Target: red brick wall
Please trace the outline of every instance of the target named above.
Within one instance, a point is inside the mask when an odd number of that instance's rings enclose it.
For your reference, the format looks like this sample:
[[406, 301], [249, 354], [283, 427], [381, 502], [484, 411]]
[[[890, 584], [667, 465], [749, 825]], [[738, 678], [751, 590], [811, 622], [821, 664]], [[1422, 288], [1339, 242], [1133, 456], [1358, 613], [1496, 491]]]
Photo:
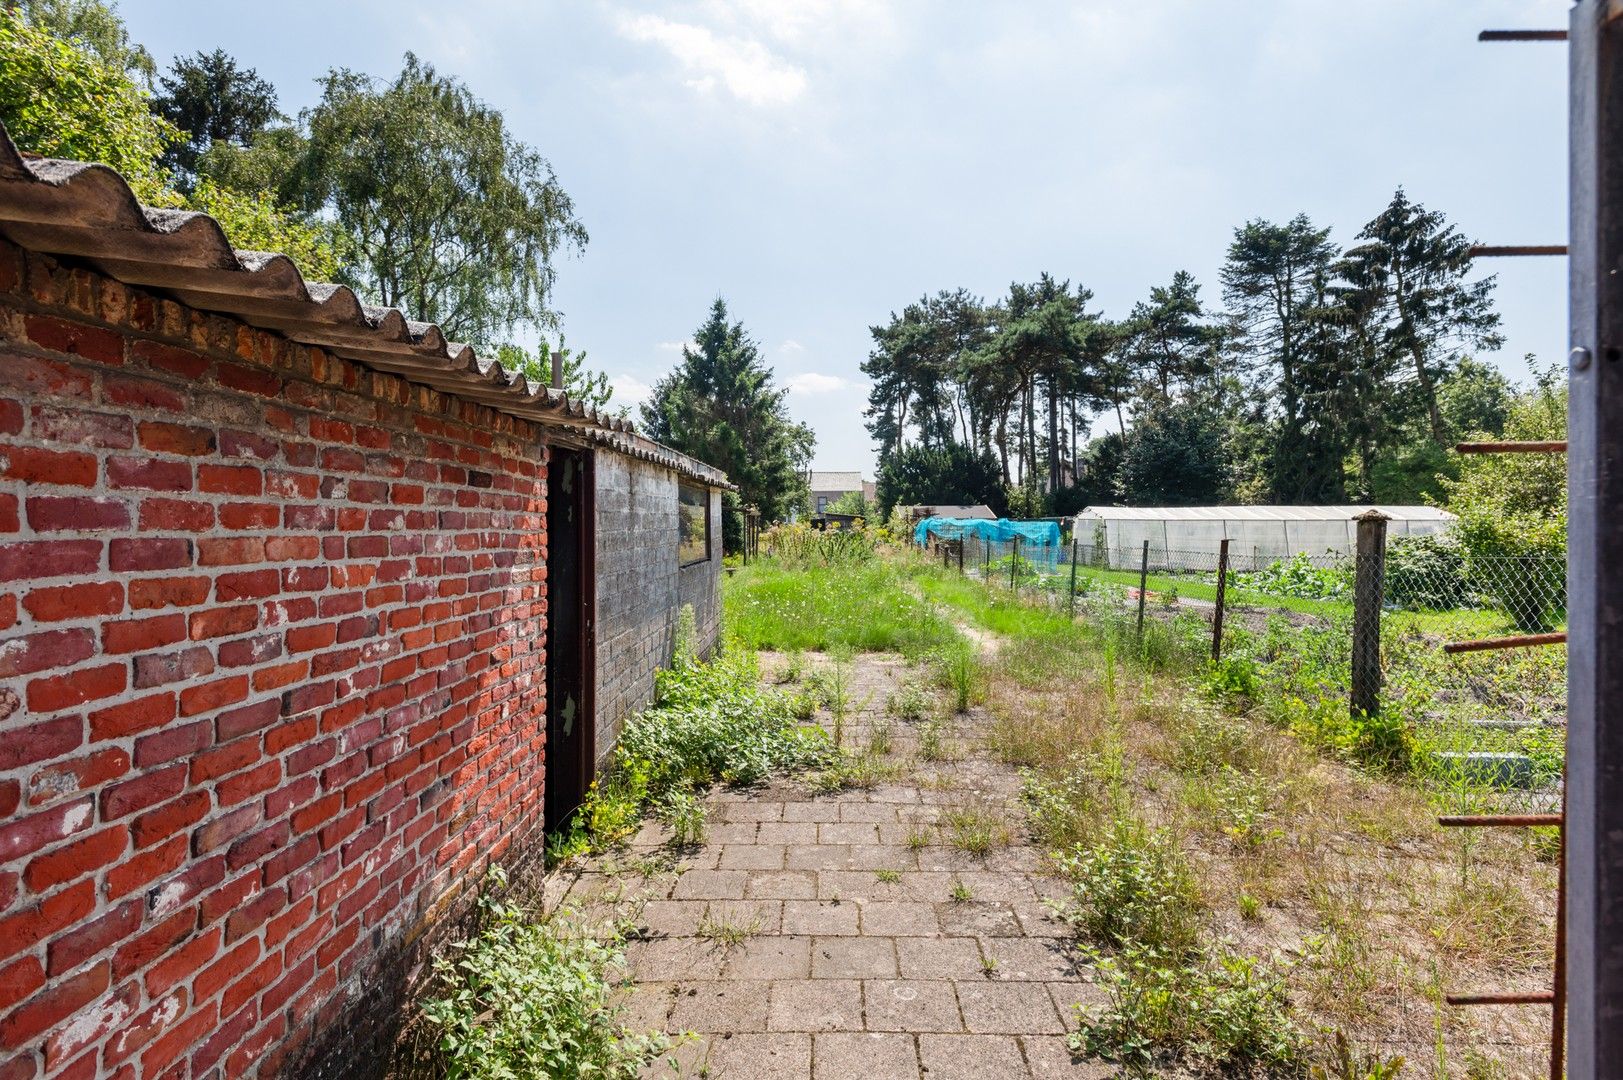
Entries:
[[314, 1075], [377, 1060], [368, 1047], [430, 928], [490, 859], [515, 859], [539, 846], [543, 776], [544, 458], [534, 426], [59, 264], [0, 242], [0, 1078]]

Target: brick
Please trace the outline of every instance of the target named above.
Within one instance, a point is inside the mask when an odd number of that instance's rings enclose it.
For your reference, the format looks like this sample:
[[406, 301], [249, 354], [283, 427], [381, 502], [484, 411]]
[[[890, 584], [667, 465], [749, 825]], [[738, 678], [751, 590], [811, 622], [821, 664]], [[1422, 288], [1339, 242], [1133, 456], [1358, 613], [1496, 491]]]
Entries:
[[214, 432], [205, 428], [158, 421], [141, 421], [137, 430], [140, 445], [145, 449], [155, 452], [191, 456], [211, 455], [218, 447]]
[[37, 580], [52, 577], [95, 573], [99, 570], [103, 544], [98, 540], [63, 540], [59, 541], [24, 542], [0, 545], [0, 581]]
[[105, 623], [102, 628], [103, 651], [109, 654], [124, 654], [161, 648], [187, 639], [186, 619], [183, 615], [175, 614]]
[[191, 680], [211, 674], [215, 669], [214, 659], [207, 647], [198, 646], [169, 654], [140, 656], [135, 659], [135, 687], [145, 689], [185, 680]]
[[249, 684], [246, 674], [217, 680], [200, 686], [189, 687], [180, 693], [180, 716], [191, 716], [210, 711], [244, 700], [248, 694]]
[[24, 880], [32, 891], [43, 892], [91, 874], [112, 863], [125, 853], [128, 845], [128, 831], [122, 827], [113, 827], [36, 856], [30, 862], [24, 872]]
[[281, 392], [282, 380], [273, 374], [244, 367], [240, 365], [221, 362], [217, 378], [223, 387], [268, 397], [275, 397]]
[[13, 817], [0, 825], [0, 864], [20, 859], [47, 846], [70, 838], [86, 829], [94, 822], [94, 800], [89, 797], [20, 818]]
[[184, 491], [192, 489], [192, 466], [190, 462], [138, 457], [114, 456], [107, 460], [107, 478], [109, 485], [115, 488], [167, 491]]
[[73, 451], [60, 451], [18, 446], [0, 448], [0, 476], [26, 483], [45, 484], [64, 486], [91, 487], [96, 483], [98, 465], [94, 455]]
[[[186, 910], [168, 918], [137, 936], [130, 937], [117, 951], [113, 958], [113, 974], [115, 979], [123, 979], [146, 968], [187, 939], [196, 930], [197, 918], [196, 910]], [[135, 902], [132, 906], [139, 910], [141, 905]]]
[[231, 537], [227, 538], [203, 538], [198, 541], [198, 563], [204, 566], [235, 565], [260, 562], [266, 559], [266, 540], [256, 537]]
[[229, 806], [263, 793], [276, 785], [281, 776], [281, 766], [279, 761], [271, 761], [246, 772], [241, 772], [219, 781], [216, 786], [216, 796], [221, 807]]
[[208, 577], [189, 576], [171, 578], [141, 579], [130, 582], [128, 588], [128, 600], [131, 610], [192, 606], [205, 602], [212, 586]]
[[182, 725], [169, 725], [162, 730], [138, 739], [135, 744], [134, 763], [144, 769], [183, 757], [189, 758], [213, 742], [213, 725], [211, 721], [204, 720]]
[[64, 444], [114, 449], [130, 449], [133, 445], [134, 424], [127, 414], [98, 412], [58, 405], [35, 405], [32, 410], [33, 432], [35, 440]]
[[23, 323], [29, 340], [42, 348], [116, 366], [124, 363], [124, 343], [122, 335], [118, 331], [106, 328], [89, 326], [43, 315], [29, 315]]
[[139, 528], [144, 531], [168, 531], [201, 532], [212, 528], [215, 521], [215, 509], [211, 504], [195, 501], [162, 497], [150, 497], [142, 500], [139, 512]]
[[81, 669], [70, 674], [35, 679], [28, 684], [27, 699], [30, 710], [40, 714], [58, 711], [115, 695], [126, 690], [129, 674], [126, 664], [113, 664], [87, 669]]
[[16, 1049], [48, 1031], [97, 998], [108, 989], [110, 982], [110, 962], [104, 961], [77, 975], [56, 981], [47, 989], [36, 995], [0, 1022], [0, 1049]]
[[171, 693], [161, 693], [92, 712], [89, 716], [91, 739], [97, 741], [120, 738], [159, 726], [175, 718], [177, 714], [176, 697]]
[[[39, 960], [32, 956], [27, 956], [0, 968], [0, 1012], [4, 1012], [42, 987], [45, 982], [45, 971]], [[31, 1070], [27, 1075], [33, 1075]]]
[[216, 719], [217, 740], [222, 743], [264, 728], [275, 722], [281, 713], [279, 701], [272, 699], [259, 702], [221, 713]]
[[94, 497], [32, 496], [27, 499], [27, 516], [30, 526], [38, 532], [67, 531], [89, 531], [105, 529], [128, 529], [131, 519], [129, 507], [116, 499]]
[[95, 906], [95, 888], [92, 882], [84, 881], [46, 897], [32, 906], [0, 918], [0, 941], [4, 941], [12, 952], [25, 951], [85, 917]]
[[127, 773], [131, 761], [126, 750], [117, 747], [104, 749], [76, 759], [54, 763], [35, 772], [28, 780], [28, 801], [31, 806], [41, 806], [88, 789], [102, 785]]
[[226, 813], [216, 815], [196, 829], [192, 835], [192, 851], [198, 855], [206, 854], [230, 843], [245, 832], [259, 824], [262, 819], [260, 808], [254, 804], [248, 804]]
[[158, 1077], [172, 1064], [179, 1059], [214, 1026], [218, 1015], [217, 1009], [212, 1004], [194, 1013], [170, 1028], [141, 1055], [142, 1076]]
[[116, 572], [145, 572], [178, 569], [191, 565], [192, 541], [180, 538], [145, 538], [141, 539], [117, 539], [110, 541], [108, 547], [110, 568]]
[[221, 527], [231, 530], [250, 530], [255, 529], [266, 530], [276, 528], [280, 517], [280, 510], [278, 504], [244, 503], [232, 503], [221, 506], [219, 513]]
[[111, 821], [148, 808], [180, 794], [186, 783], [187, 766], [183, 764], [176, 764], [106, 788], [101, 794], [101, 812], [103, 821]]
[[259, 619], [259, 609], [255, 604], [220, 608], [212, 608], [191, 614], [188, 621], [189, 635], [192, 640], [197, 641], [224, 636], [246, 633], [257, 628]]
[[179, 412], [185, 409], [186, 401], [184, 395], [166, 384], [153, 380], [130, 375], [109, 373], [102, 378], [105, 403], [141, 408]]
[[219, 954], [221, 935], [218, 927], [212, 927], [205, 930], [179, 949], [164, 956], [147, 971], [144, 982], [149, 997], [159, 998], [170, 989], [199, 972]]
[[249, 466], [204, 464], [198, 468], [198, 483], [201, 490], [211, 493], [256, 496], [263, 490], [263, 473], [258, 467]]
[[337, 630], [331, 623], [290, 629], [285, 636], [286, 647], [289, 653], [295, 653], [328, 648], [336, 642]]
[[80, 717], [60, 717], [8, 730], [0, 741], [0, 770], [7, 770], [61, 756], [79, 747], [84, 742], [84, 723]]
[[223, 880], [225, 872], [225, 861], [217, 856], [198, 861], [194, 861], [180, 872], [147, 891], [147, 907], [151, 915], [162, 918], [180, 910]]
[[275, 594], [281, 589], [281, 574], [273, 570], [251, 570], [246, 573], [222, 573], [214, 582], [214, 598], [224, 604], [241, 599], [262, 599]]
[[163, 875], [174, 871], [184, 864], [187, 856], [187, 843], [185, 837], [177, 837], [156, 848], [138, 854], [108, 869], [105, 876], [105, 889], [109, 899], [116, 899], [148, 885]]
[[36, 621], [46, 622], [115, 614], [123, 610], [124, 586], [117, 582], [87, 583], [32, 590], [24, 599], [23, 606]]
[[93, 391], [93, 382], [90, 374], [62, 362], [49, 359], [8, 354], [0, 368], [0, 384], [16, 391], [18, 396], [41, 395], [89, 401]]
[[137, 817], [131, 822], [131, 835], [137, 849], [147, 848], [188, 830], [209, 813], [211, 798], [206, 792], [190, 792], [171, 802]]
[[77, 967], [106, 950], [138, 929], [143, 917], [142, 904], [132, 901], [123, 904], [52, 941], [47, 951], [47, 974], [54, 978]]
[[181, 375], [190, 380], [195, 380], [210, 368], [212, 361], [206, 357], [193, 351], [154, 341], [139, 340], [131, 343], [130, 354], [132, 358], [146, 363], [155, 368]]

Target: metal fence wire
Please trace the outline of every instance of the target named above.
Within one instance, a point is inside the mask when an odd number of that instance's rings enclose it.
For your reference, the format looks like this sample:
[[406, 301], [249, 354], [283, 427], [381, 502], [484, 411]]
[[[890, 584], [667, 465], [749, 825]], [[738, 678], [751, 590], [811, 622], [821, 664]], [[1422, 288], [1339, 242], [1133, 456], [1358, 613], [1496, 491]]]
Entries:
[[1249, 679], [1300, 682], [1300, 697], [1401, 727], [1438, 788], [1457, 791], [1459, 811], [1492, 807], [1537, 810], [1558, 804], [1565, 729], [1566, 667], [1564, 649], [1502, 649], [1499, 643], [1536, 637], [1558, 642], [1566, 622], [1565, 555], [1468, 556], [1445, 545], [1390, 542], [1353, 553], [1298, 554], [1269, 560], [1241, 550], [1169, 550], [1151, 544], [1133, 554], [1085, 543], [1040, 546], [969, 538], [932, 545], [934, 557], [993, 588], [1085, 618], [1116, 620], [1129, 630], [1162, 627], [1209, 651], [1221, 668], [1214, 677], [1244, 689]]

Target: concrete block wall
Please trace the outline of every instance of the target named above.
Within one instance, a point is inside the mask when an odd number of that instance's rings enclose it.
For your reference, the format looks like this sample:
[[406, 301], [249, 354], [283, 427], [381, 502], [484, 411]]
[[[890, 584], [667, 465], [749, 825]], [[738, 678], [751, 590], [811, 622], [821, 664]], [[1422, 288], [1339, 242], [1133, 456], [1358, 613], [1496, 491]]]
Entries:
[[708, 656], [720, 635], [721, 494], [710, 491], [711, 560], [684, 567], [678, 566], [678, 477], [674, 472], [651, 463], [600, 453], [596, 461], [597, 656], [596, 749], [600, 763], [609, 755], [626, 718], [652, 701], [655, 669], [669, 664], [673, 650], [675, 625], [682, 605], [694, 607], [699, 651]]
[[367, 1075], [382, 1062], [373, 1041], [388, 1027], [413, 964], [492, 859], [512, 864], [540, 846], [544, 768], [545, 465], [540, 431], [528, 424], [0, 243], [0, 1080], [60, 1077], [166, 1078]]

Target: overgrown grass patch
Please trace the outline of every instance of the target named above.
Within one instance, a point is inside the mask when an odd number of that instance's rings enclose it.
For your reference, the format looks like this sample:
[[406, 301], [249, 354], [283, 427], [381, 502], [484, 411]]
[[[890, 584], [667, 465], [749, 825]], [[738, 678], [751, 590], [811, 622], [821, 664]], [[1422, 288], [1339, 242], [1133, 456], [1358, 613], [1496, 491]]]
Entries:
[[880, 560], [855, 563], [831, 569], [795, 569], [764, 560], [741, 569], [724, 583], [724, 618], [730, 634], [748, 648], [782, 650], [829, 650], [840, 646], [857, 651], [897, 652], [916, 659], [959, 640], [956, 630], [945, 617], [906, 587], [906, 580], [893, 564]]

